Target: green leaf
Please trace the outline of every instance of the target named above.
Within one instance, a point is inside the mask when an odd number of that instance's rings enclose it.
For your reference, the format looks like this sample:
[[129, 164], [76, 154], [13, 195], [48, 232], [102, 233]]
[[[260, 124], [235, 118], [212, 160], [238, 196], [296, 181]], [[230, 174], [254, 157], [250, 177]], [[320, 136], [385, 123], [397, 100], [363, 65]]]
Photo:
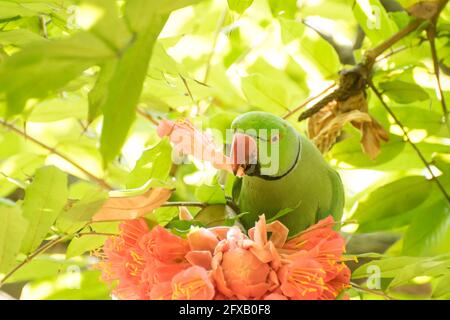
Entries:
[[84, 118], [87, 110], [86, 100], [79, 95], [73, 94], [68, 94], [64, 96], [52, 98], [45, 100], [34, 105], [29, 115], [26, 117], [28, 122], [51, 122], [71, 118], [81, 119]]
[[51, 42], [38, 42], [17, 53], [6, 59], [5, 63], [0, 66], [0, 91], [6, 92], [8, 107], [7, 111], [9, 116], [20, 113], [23, 109], [28, 99], [33, 98], [41, 98], [46, 97], [49, 93], [54, 92], [82, 73], [86, 69], [100, 61], [110, 58], [114, 55], [114, 52], [100, 40], [91, 34], [83, 32], [79, 32], [70, 38]]
[[126, 23], [119, 12], [119, 8], [116, 2], [109, 0], [82, 0], [80, 6], [81, 8], [85, 7], [92, 12], [93, 11], [98, 13], [100, 17], [90, 29], [89, 31], [101, 39], [116, 51], [118, 51], [125, 47], [130, 40], [132, 35]]
[[195, 220], [201, 223], [207, 227], [224, 226], [228, 221], [232, 221], [236, 219], [236, 214], [229, 206], [225, 205], [210, 205], [198, 212], [195, 216]]
[[[281, 18], [279, 19], [281, 30], [281, 36], [283, 43], [288, 44], [293, 47], [295, 46], [298, 51], [298, 53], [293, 54], [292, 57], [296, 62], [307, 71], [311, 71], [307, 69], [302, 65], [310, 63], [310, 67], [318, 71], [325, 78], [334, 78], [341, 68], [342, 67], [337, 53], [331, 44], [319, 35], [315, 30], [296, 20], [292, 20]], [[316, 54], [320, 51], [320, 55]]]
[[168, 224], [177, 217], [179, 213], [179, 209], [176, 207], [162, 207], [157, 209], [153, 212], [145, 217], [145, 218], [150, 225], [158, 225], [165, 226]]
[[141, 186], [151, 179], [156, 179], [164, 182], [168, 177], [172, 166], [172, 162], [171, 158], [172, 154], [172, 149], [168, 139], [163, 139], [160, 143], [144, 151], [141, 157], [137, 162], [135, 167], [129, 175], [127, 181], [127, 188], [136, 188]]
[[366, 35], [371, 41], [375, 45], [387, 39], [399, 30], [398, 29], [394, 21], [390, 19], [390, 18], [383, 6], [379, 0], [355, 0], [353, 7], [353, 12], [356, 19]]
[[405, 82], [400, 80], [394, 80], [387, 82], [381, 82], [379, 85], [383, 92], [385, 94], [391, 99], [396, 102], [401, 103], [411, 103], [417, 101], [423, 101], [429, 99], [429, 95], [418, 85], [414, 83]]
[[433, 297], [434, 297], [438, 298], [446, 295], [450, 293], [450, 273], [448, 274], [443, 276], [439, 278], [439, 281], [433, 291]]
[[[432, 204], [423, 209], [422, 212], [415, 217], [407, 231], [404, 238], [403, 250], [403, 254], [415, 256], [425, 255], [429, 256], [450, 251], [450, 205], [446, 199], [440, 199]], [[439, 192], [437, 189], [433, 192]]]
[[373, 274], [374, 267], [378, 267], [382, 278], [393, 278], [399, 273], [407, 266], [412, 264], [420, 260], [420, 258], [410, 257], [394, 257], [388, 258], [372, 261], [368, 263], [361, 266], [352, 273], [352, 279], [357, 279], [366, 278]]
[[0, 273], [6, 273], [15, 265], [16, 257], [20, 250], [21, 244], [27, 230], [28, 223], [26, 219], [22, 217], [20, 210], [16, 207], [7, 207], [0, 204]]
[[411, 130], [419, 129], [423, 129], [427, 131], [427, 135], [433, 135], [441, 130], [446, 131], [447, 136], [449, 131], [445, 129], [446, 125], [442, 122], [442, 116], [440, 113], [429, 110], [423, 108], [415, 107], [404, 107], [391, 107], [391, 109], [398, 118], [402, 121], [404, 126], [405, 126]]
[[6, 283], [10, 283], [30, 281], [36, 280], [58, 275], [58, 274], [66, 272], [70, 267], [77, 266], [82, 268], [87, 266], [87, 262], [80, 259], [64, 259], [64, 256], [58, 255], [59, 256], [51, 255], [40, 255], [34, 258], [19, 269], [8, 279]]
[[343, 163], [343, 167], [350, 165], [353, 167], [367, 167], [369, 168], [381, 165], [392, 160], [401, 154], [405, 147], [405, 143], [401, 137], [393, 135], [390, 135], [389, 141], [385, 143], [381, 143], [381, 152], [377, 158], [373, 160], [367, 155], [362, 152], [362, 148], [360, 142], [361, 138], [360, 133], [350, 127], [350, 137], [336, 144], [329, 153], [330, 157], [336, 159], [339, 166], [341, 161]]
[[4, 31], [0, 32], [0, 45], [6, 46], [9, 45], [13, 45], [18, 47], [22, 47], [31, 43], [41, 41], [45, 41], [45, 39], [37, 34], [25, 29], [17, 29], [15, 30]]
[[23, 205], [23, 216], [28, 220], [29, 224], [26, 235], [22, 243], [21, 251], [24, 253], [29, 253], [38, 247], [45, 238], [49, 232], [51, 227], [54, 223], [67, 201], [68, 190], [67, 187], [67, 175], [55, 167], [54, 166], [43, 167], [37, 170], [32, 183], [26, 190]]
[[298, 8], [297, 7], [297, 0], [269, 0], [270, 9], [271, 9], [273, 15], [276, 16], [280, 16], [292, 19], [294, 18]]
[[212, 185], [202, 185], [196, 189], [196, 190], [195, 194], [197, 199], [201, 202], [203, 202], [209, 204], [224, 204], [226, 203], [225, 194], [220, 185], [219, 184], [216, 184]]
[[[73, 238], [69, 244], [66, 253], [66, 259], [76, 257], [99, 248], [104, 244], [108, 236], [100, 235], [85, 235]], [[102, 222], [93, 224], [89, 227], [84, 229], [79, 233], [106, 233], [117, 234], [119, 230], [118, 228], [119, 224], [118, 222]]]
[[91, 187], [81, 199], [67, 206], [59, 216], [56, 224], [59, 230], [66, 233], [73, 233], [80, 229], [86, 222], [90, 221], [93, 215], [98, 212], [104, 203], [108, 198], [108, 193], [98, 187]]
[[414, 263], [409, 264], [405, 266], [401, 271], [396, 274], [394, 278], [389, 285], [389, 287], [397, 287], [406, 284], [416, 277], [421, 276], [437, 277], [447, 273], [450, 266], [450, 259], [443, 257], [434, 257], [422, 259]]
[[409, 176], [385, 185], [372, 192], [363, 200], [359, 203], [351, 219], [355, 219], [360, 225], [359, 231], [363, 233], [367, 224], [369, 225], [375, 221], [380, 221], [380, 220], [403, 214], [413, 209], [425, 201], [431, 192], [431, 182], [420, 176]]
[[110, 286], [101, 280], [101, 272], [96, 270], [91, 270], [78, 273], [76, 268], [72, 268], [57, 276], [42, 279], [28, 283], [22, 291], [21, 299], [28, 300], [111, 300], [110, 293], [111, 289]]
[[[30, 152], [20, 152], [20, 151], [11, 156], [7, 156], [0, 164], [0, 172], [4, 174], [0, 174], [0, 195], [5, 196], [9, 195], [12, 191], [16, 190], [21, 183], [16, 181], [21, 181], [27, 179], [31, 175], [33, 175], [36, 169], [44, 164], [45, 157], [41, 155], [37, 155]], [[5, 143], [3, 140], [2, 145], [9, 146], [9, 143]], [[14, 177], [12, 181], [10, 177]], [[6, 176], [2, 175], [5, 174]]]
[[[250, 105], [256, 106], [268, 110], [278, 110], [281, 112], [288, 110], [289, 107], [288, 94], [285, 89], [276, 79], [272, 79], [261, 74], [253, 74], [242, 79], [242, 89]], [[266, 89], [270, 88], [270, 90]]]
[[127, 23], [133, 32], [138, 32], [146, 30], [152, 25], [152, 17], [155, 15], [165, 15], [175, 10], [204, 1], [202, 0], [126, 0], [125, 13]]
[[450, 154], [437, 153], [433, 153], [433, 163], [443, 174], [437, 178], [444, 183], [444, 187], [446, 188], [447, 192], [450, 192]]
[[230, 9], [237, 12], [237, 13], [241, 14], [248, 8], [252, 5], [253, 1], [254, 0], [228, 0], [228, 5]]
[[[127, 48], [118, 62], [115, 70], [112, 76], [107, 92], [107, 96], [104, 107], [104, 121], [102, 130], [100, 150], [103, 156], [105, 164], [111, 162], [117, 154], [118, 155], [136, 116], [136, 109], [142, 90], [153, 48], [156, 39], [165, 22], [165, 17], [150, 16], [143, 27], [139, 22], [133, 27], [140, 31], [135, 36], [133, 42]], [[139, 21], [144, 21], [146, 17], [139, 17]], [[140, 29], [146, 26], [143, 31]], [[131, 1], [132, 4], [137, 1]]]
[[39, 14], [46, 13], [50, 13], [51, 11], [50, 1], [33, 1], [27, 1], [31, 3], [26, 4], [20, 3], [25, 1], [12, 1], [8, 0], [6, 1], [2, 0], [4, 1], [0, 1], [0, 21], [5, 20], [11, 19], [12, 20], [27, 17], [37, 16]]
[[267, 220], [267, 223], [270, 223], [275, 221], [286, 215], [295, 210], [295, 208], [286, 208], [281, 210], [276, 214], [276, 215], [271, 218]]
[[102, 64], [100, 72], [98, 73], [98, 77], [96, 82], [94, 86], [91, 90], [88, 95], [89, 108], [88, 115], [88, 121], [91, 122], [100, 115], [105, 104], [106, 100], [108, 96], [108, 89], [109, 83], [114, 73], [117, 64], [117, 60], [111, 60]]

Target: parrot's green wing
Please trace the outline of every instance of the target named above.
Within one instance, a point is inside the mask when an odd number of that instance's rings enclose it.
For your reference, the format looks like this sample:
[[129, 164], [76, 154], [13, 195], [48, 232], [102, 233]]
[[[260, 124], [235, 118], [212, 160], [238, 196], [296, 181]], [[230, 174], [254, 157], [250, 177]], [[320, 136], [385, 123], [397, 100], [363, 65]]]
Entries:
[[334, 170], [330, 168], [328, 171], [328, 176], [329, 176], [333, 192], [330, 206], [328, 210], [320, 210], [317, 214], [317, 220], [316, 222], [320, 220], [325, 218], [331, 214], [336, 222], [340, 222], [342, 217], [345, 203], [345, 194], [343, 186], [342, 181], [338, 173]]

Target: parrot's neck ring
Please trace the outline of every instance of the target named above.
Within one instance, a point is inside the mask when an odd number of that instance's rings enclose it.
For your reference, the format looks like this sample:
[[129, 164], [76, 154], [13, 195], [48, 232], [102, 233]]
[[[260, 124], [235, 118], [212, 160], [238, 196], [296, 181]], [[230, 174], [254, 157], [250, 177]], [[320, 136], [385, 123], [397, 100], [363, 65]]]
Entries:
[[271, 181], [278, 180], [283, 178], [292, 172], [297, 166], [300, 161], [301, 149], [301, 140], [302, 139], [298, 138], [298, 145], [296, 158], [292, 166], [283, 174], [278, 176], [260, 175], [256, 175], [255, 177], [261, 178], [265, 180], [269, 180]]

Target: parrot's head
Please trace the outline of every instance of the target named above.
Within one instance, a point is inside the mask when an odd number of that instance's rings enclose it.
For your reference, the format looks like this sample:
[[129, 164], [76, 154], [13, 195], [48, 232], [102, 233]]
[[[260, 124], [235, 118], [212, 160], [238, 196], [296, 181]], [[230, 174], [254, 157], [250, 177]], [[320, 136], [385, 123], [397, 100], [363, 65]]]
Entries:
[[233, 131], [233, 141], [231, 147], [231, 156], [233, 163], [233, 172], [239, 176], [257, 176], [264, 179], [273, 180], [283, 177], [293, 170], [299, 161], [301, 146], [301, 141], [295, 129], [285, 120], [275, 115], [264, 112], [250, 112], [237, 117], [232, 123], [231, 127]]

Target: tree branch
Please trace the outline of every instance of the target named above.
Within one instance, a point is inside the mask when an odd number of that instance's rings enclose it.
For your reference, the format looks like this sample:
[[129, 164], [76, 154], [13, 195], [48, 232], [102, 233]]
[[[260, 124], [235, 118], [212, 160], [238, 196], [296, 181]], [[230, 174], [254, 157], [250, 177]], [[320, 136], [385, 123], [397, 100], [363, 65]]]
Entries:
[[401, 40], [408, 35], [413, 32], [422, 24], [423, 20], [416, 19], [407, 26], [380, 44], [370, 50], [366, 51], [365, 56], [366, 60], [365, 64], [366, 64], [368, 69], [371, 69], [377, 57], [381, 55], [385, 51]]
[[112, 188], [106, 181], [98, 177], [91, 173], [71, 159], [55, 149], [26, 134], [25, 132], [17, 128], [13, 125], [1, 119], [0, 120], [0, 124], [6, 128], [33, 142], [34, 143], [63, 159], [72, 165], [83, 173], [87, 176], [92, 180], [107, 190], [111, 190]]
[[160, 206], [163, 207], [179, 207], [183, 206], [188, 207], [198, 207], [203, 208], [207, 207], [207, 205], [206, 203], [198, 202], [168, 202]]
[[80, 233], [75, 235], [75, 238], [77, 238], [85, 236], [118, 236], [118, 234], [111, 233], [93, 232], [83, 232], [85, 233]]
[[0, 281], [0, 288], [5, 284], [8, 279], [16, 273], [16, 272], [33, 259], [39, 255], [43, 253], [60, 242], [64, 240], [67, 236], [58, 236], [58, 237], [50, 241], [36, 250], [34, 252], [27, 256], [25, 260], [20, 263], [16, 266], [3, 277]]
[[433, 63], [434, 71], [436, 79], [437, 84], [437, 88], [439, 92], [439, 99], [441, 103], [443, 111], [444, 121], [447, 122], [448, 120], [448, 111], [445, 100], [444, 94], [441, 83], [439, 61], [438, 57], [435, 43], [436, 31], [436, 24], [431, 24], [427, 30], [427, 37], [429, 41]]
[[391, 116], [394, 120], [396, 124], [400, 127], [406, 140], [406, 142], [410, 144], [417, 154], [426, 167], [432, 178], [432, 180], [436, 182], [436, 184], [448, 202], [450, 203], [450, 197], [444, 187], [438, 179], [438, 178], [431, 169], [430, 165], [423, 154], [417, 146], [417, 145], [412, 142], [407, 131], [405, 127], [384, 100], [381, 93], [380, 93], [370, 80], [368, 83], [369, 86], [378, 98], [383, 106], [386, 110]]

